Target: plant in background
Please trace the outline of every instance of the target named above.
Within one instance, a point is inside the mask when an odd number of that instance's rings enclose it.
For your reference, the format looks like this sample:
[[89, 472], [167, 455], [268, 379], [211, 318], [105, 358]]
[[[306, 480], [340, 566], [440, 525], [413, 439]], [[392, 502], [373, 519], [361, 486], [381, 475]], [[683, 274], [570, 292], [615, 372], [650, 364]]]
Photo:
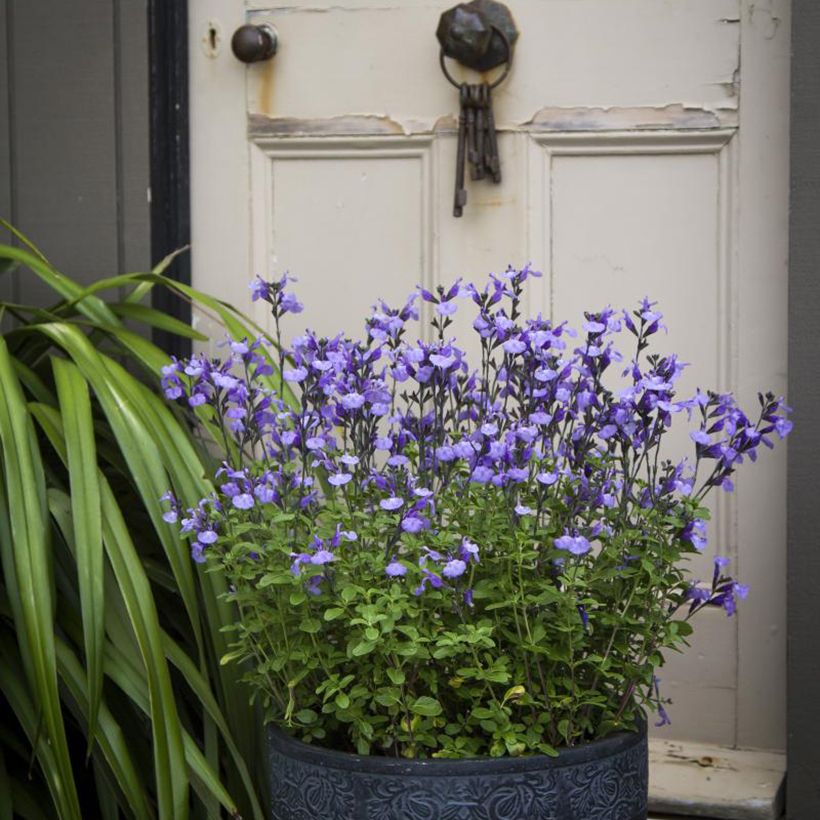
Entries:
[[[451, 757], [545, 753], [636, 726], [646, 706], [668, 721], [655, 674], [665, 651], [685, 645], [692, 615], [706, 606], [722, 606], [730, 616], [747, 589], [726, 574], [726, 560], [718, 557], [707, 585], [691, 580], [685, 562], [706, 546], [706, 495], [715, 488], [730, 491], [735, 467], [789, 432], [788, 409], [773, 394], [761, 395], [759, 416], [751, 421], [730, 396], [706, 391], [680, 399], [674, 389], [684, 367], [675, 355], [650, 354], [650, 340], [662, 327], [660, 313], [645, 299], [636, 310], [586, 312], [580, 335], [564, 323], [521, 316], [522, 294], [530, 269], [492, 276], [483, 289], [461, 283], [418, 294], [399, 310], [380, 303], [367, 321], [365, 339], [321, 338], [309, 331], [281, 350], [282, 368], [273, 390], [264, 340], [234, 337], [223, 362], [198, 356], [166, 366], [162, 380], [167, 397], [193, 407], [222, 437], [226, 457], [215, 476], [218, 488], [190, 506], [168, 493], [166, 517], [190, 540], [192, 557], [229, 581], [228, 599], [239, 611], [230, 659], [250, 663], [245, 676], [262, 698], [267, 718], [301, 739], [362, 754]], [[472, 303], [480, 358], [473, 364], [447, 333], [460, 301]], [[693, 423], [694, 457], [677, 463], [664, 459], [662, 445], [675, 416]], [[270, 302], [277, 331], [283, 314], [302, 310], [283, 280], [253, 284], [254, 298]], [[418, 295], [431, 320], [428, 341], [407, 341], [407, 325], [419, 315]]]
[[[235, 669], [217, 664], [227, 645], [223, 627], [236, 619], [231, 607], [219, 598], [227, 589], [218, 573], [203, 574], [189, 561], [186, 546], [164, 521], [160, 496], [168, 486], [191, 504], [212, 489], [205, 476], [212, 462], [181, 412], [169, 408], [158, 392], [158, 374], [169, 357], [125, 324], [125, 320], [200, 339], [189, 327], [140, 303], [154, 285], [169, 287], [218, 314], [233, 334], [254, 332], [233, 309], [156, 273], [117, 276], [84, 289], [57, 271], [11, 227], [3, 223], [27, 248], [0, 245], [0, 261], [25, 267], [55, 292], [55, 303], [48, 309], [3, 302], [0, 309], [11, 321], [0, 342], [0, 707], [5, 717], [0, 728], [0, 818], [136, 818], [220, 817], [220, 804], [232, 817], [263, 818], [249, 762], [257, 759], [255, 725]], [[117, 293], [117, 301], [102, 301], [100, 292]]]

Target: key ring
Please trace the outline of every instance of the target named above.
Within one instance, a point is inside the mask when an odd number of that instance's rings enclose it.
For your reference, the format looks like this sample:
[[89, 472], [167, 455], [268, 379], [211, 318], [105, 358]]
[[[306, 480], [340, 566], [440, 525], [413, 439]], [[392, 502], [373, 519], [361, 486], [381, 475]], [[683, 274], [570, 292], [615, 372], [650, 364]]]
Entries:
[[[492, 26], [492, 30], [500, 36], [504, 44], [506, 51], [505, 69], [498, 78], [488, 85], [489, 89], [492, 90], [499, 86], [507, 77], [511, 69], [512, 55], [512, 48], [508, 37], [497, 26]], [[440, 48], [440, 66], [447, 80], [455, 87], [461, 89], [462, 83], [456, 81], [449, 72], [446, 66], [444, 48]]]

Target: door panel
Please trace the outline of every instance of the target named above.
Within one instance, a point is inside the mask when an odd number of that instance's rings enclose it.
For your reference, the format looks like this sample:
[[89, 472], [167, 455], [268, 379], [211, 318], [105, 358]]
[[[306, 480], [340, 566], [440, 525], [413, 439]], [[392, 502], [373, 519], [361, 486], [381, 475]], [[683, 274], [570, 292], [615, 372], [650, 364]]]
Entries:
[[[521, 34], [510, 76], [493, 95], [504, 182], [470, 184], [463, 219], [452, 218], [457, 94], [440, 73], [435, 32], [438, 16], [449, 4], [417, 0], [290, 0], [285, 6], [254, 0], [199, 0], [190, 3], [193, 251], [194, 282], [251, 310], [246, 286], [252, 275], [296, 274], [306, 309], [291, 326], [356, 331], [376, 297], [398, 304], [415, 285], [475, 278], [529, 261], [545, 275], [531, 288], [529, 310], [578, 321], [582, 309], [631, 304], [645, 295], [659, 301], [670, 329], [655, 345], [692, 363], [682, 389], [709, 387], [735, 391], [752, 406], [758, 387], [782, 392], [785, 386], [789, 0], [509, 0]], [[784, 744], [783, 714], [785, 498], [784, 453], [764, 454], [765, 467], [740, 475], [737, 495], [715, 498], [709, 549], [694, 567], [706, 579], [714, 554], [729, 555], [754, 592], [735, 620], [705, 612], [691, 649], [661, 670], [664, 692], [675, 700], [664, 736], [779, 748]], [[246, 22], [271, 23], [279, 32], [279, 52], [271, 62], [245, 67], [232, 57], [228, 43], [235, 28]], [[684, 432], [671, 449], [689, 447]]]
[[[254, 250], [253, 269], [270, 273], [290, 266], [299, 280], [298, 289], [305, 297], [312, 328], [330, 336], [342, 330], [357, 334], [363, 331], [364, 319], [379, 296], [391, 304], [401, 304], [432, 267], [429, 242], [432, 204], [430, 186], [430, 140], [417, 139], [384, 142], [381, 147], [369, 140], [364, 149], [326, 139], [320, 142], [272, 140], [255, 141], [251, 165]], [[260, 310], [259, 320], [267, 324], [267, 311]], [[294, 318], [294, 323], [303, 324], [303, 315]], [[374, 277], [380, 283], [377, 291], [373, 287]]]

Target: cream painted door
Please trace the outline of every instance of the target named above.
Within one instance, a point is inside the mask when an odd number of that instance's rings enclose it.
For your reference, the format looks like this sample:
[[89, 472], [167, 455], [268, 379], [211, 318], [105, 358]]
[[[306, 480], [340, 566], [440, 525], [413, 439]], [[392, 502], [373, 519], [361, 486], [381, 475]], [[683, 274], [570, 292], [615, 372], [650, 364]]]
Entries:
[[[546, 275], [531, 292], [530, 310], [577, 320], [583, 308], [631, 304], [646, 294], [659, 301], [670, 329], [665, 343], [693, 364], [687, 385], [733, 390], [753, 405], [758, 387], [783, 392], [786, 381], [789, 2], [777, 0], [508, 0], [521, 32], [510, 77], [494, 96], [504, 182], [468, 184], [469, 199], [462, 219], [451, 216], [455, 157], [456, 93], [439, 71], [435, 27], [449, 0], [290, 0], [279, 6], [257, 0], [190, 0], [193, 283], [249, 309], [248, 280], [289, 270], [298, 277], [309, 324], [322, 331], [355, 330], [378, 295], [396, 304], [419, 283], [449, 282], [457, 276], [472, 278], [530, 261]], [[736, 496], [719, 499], [703, 575], [716, 551], [730, 555], [753, 592], [733, 621], [714, 611], [703, 615], [691, 650], [660, 671], [664, 692], [674, 700], [666, 736], [748, 746], [785, 747], [785, 453], [764, 453], [765, 467], [740, 473]], [[279, 34], [279, 52], [272, 61], [247, 67], [232, 57], [228, 41], [244, 22], [271, 23]]]

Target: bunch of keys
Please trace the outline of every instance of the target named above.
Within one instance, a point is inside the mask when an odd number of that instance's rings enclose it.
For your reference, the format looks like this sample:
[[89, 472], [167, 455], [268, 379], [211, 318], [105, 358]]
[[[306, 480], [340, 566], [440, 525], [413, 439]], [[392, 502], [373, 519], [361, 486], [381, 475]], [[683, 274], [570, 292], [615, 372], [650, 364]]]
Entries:
[[460, 94], [460, 105], [455, 192], [453, 213], [455, 217], [461, 217], [467, 200], [467, 194], [464, 184], [465, 160], [470, 163], [470, 175], [472, 180], [479, 180], [490, 176], [495, 184], [501, 183], [501, 172], [491, 95], [491, 86], [485, 82], [478, 84], [462, 83], [459, 88]]

